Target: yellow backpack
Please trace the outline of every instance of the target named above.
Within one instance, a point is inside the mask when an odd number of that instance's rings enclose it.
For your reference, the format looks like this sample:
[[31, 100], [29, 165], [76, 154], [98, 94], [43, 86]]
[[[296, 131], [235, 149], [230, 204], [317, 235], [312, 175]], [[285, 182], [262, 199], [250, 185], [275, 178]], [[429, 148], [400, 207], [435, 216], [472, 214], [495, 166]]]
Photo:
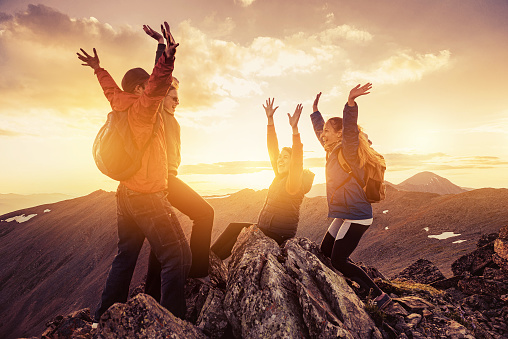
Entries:
[[[384, 181], [384, 174], [386, 170], [386, 164], [383, 156], [374, 150], [372, 149], [379, 157], [375, 161], [367, 162], [364, 169], [365, 171], [365, 176], [362, 181], [366, 184], [362, 187], [366, 194], [367, 200], [370, 203], [376, 203], [385, 199], [386, 191], [386, 187]], [[359, 184], [361, 181], [355, 175], [345, 158], [341, 147], [338, 153], [338, 160], [341, 168], [355, 178]]]

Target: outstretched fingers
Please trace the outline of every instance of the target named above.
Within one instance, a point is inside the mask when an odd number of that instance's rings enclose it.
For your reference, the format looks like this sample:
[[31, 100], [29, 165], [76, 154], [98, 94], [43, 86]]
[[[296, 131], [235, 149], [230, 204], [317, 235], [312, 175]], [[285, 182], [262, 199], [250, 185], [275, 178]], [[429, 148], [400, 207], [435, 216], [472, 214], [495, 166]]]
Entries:
[[80, 47], [81, 55], [78, 51], [77, 53], [78, 59], [82, 61], [82, 65], [91, 67], [95, 69], [99, 67], [99, 58], [97, 54], [97, 52], [95, 48], [93, 48], [93, 52], [94, 56], [89, 55], [86, 51], [81, 48]]
[[313, 112], [318, 111], [318, 105], [320, 97], [322, 93], [323, 92], [319, 92], [316, 96], [316, 97], [313, 104]]
[[292, 116], [288, 113], [287, 113], [289, 120], [289, 122], [292, 127], [296, 127], [298, 123], [303, 109], [303, 105], [302, 104], [298, 104], [295, 109], [295, 111], [293, 115]]
[[168, 23], [164, 21], [164, 25], [161, 25], [161, 28], [163, 35], [167, 42], [166, 51], [165, 49], [166, 55], [167, 57], [172, 56], [176, 53], [176, 49], [179, 45], [179, 43], [176, 43], [170, 31], [170, 27]]

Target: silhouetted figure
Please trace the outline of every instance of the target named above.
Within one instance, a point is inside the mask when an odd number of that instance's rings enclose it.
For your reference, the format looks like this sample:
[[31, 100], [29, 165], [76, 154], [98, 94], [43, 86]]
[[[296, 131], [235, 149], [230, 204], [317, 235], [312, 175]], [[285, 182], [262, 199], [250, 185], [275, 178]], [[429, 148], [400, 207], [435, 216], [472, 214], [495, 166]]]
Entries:
[[[269, 188], [264, 205], [259, 215], [257, 225], [266, 235], [277, 241], [279, 245], [286, 240], [295, 236], [298, 227], [300, 206], [306, 193], [311, 189], [314, 176], [312, 172], [303, 169], [303, 147], [298, 129], [298, 124], [303, 107], [300, 103], [292, 116], [288, 113], [289, 123], [293, 132], [293, 148], [285, 147], [279, 152], [278, 142], [274, 124], [273, 116], [278, 106], [273, 108], [274, 99], [268, 99], [263, 106], [268, 119], [267, 132], [267, 144], [269, 156], [275, 177]], [[243, 228], [252, 225], [252, 223], [231, 223], [216, 241], [212, 247], [212, 251], [218, 255], [222, 260], [229, 256], [239, 234]]]

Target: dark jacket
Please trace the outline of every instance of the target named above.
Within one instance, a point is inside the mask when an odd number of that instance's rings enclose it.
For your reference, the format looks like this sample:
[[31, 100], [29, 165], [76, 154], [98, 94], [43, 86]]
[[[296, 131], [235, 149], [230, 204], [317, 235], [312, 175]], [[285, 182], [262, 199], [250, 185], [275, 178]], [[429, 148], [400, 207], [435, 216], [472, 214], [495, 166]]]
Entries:
[[293, 134], [292, 152], [289, 171], [284, 174], [279, 173], [277, 167], [277, 160], [279, 153], [278, 141], [274, 125], [267, 125], [267, 147], [271, 163], [275, 176], [268, 190], [267, 198], [258, 218], [258, 227], [262, 229], [276, 234], [284, 238], [290, 238], [295, 236], [298, 226], [300, 206], [303, 200], [304, 195], [311, 190], [314, 177], [314, 173], [303, 169], [303, 145], [300, 139], [300, 134]]
[[284, 175], [277, 175], [274, 179], [269, 187], [265, 203], [260, 213], [258, 221], [258, 227], [286, 238], [290, 238], [295, 236], [298, 227], [300, 206], [306, 193], [310, 191], [314, 178], [314, 174], [308, 170], [304, 170], [301, 178], [302, 184], [298, 192], [292, 195], [288, 193], [286, 188], [288, 177], [287, 173]]
[[[358, 106], [351, 107], [346, 104], [344, 108], [343, 117], [342, 142], [330, 152], [327, 154], [326, 169], [326, 180], [327, 198], [329, 210], [328, 217], [356, 220], [368, 219], [372, 218], [372, 209], [371, 205], [367, 200], [363, 187], [365, 183], [357, 181], [354, 177], [343, 170], [338, 161], [338, 153], [341, 147], [345, 158], [357, 178], [364, 178], [364, 169], [360, 165], [358, 154], [359, 140], [359, 131], [357, 123], [358, 115]], [[324, 126], [324, 120], [320, 112], [317, 111], [311, 114], [311, 118], [316, 135], [323, 145], [320, 136]]]

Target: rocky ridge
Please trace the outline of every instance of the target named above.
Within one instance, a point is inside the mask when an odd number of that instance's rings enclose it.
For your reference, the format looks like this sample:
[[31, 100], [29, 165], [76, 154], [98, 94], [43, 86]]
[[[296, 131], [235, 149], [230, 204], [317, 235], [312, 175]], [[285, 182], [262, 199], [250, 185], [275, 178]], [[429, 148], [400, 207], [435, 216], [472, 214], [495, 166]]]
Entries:
[[508, 328], [505, 320], [508, 316], [508, 225], [498, 233], [482, 236], [475, 251], [459, 258], [453, 265], [454, 277], [446, 279], [432, 263], [426, 260], [419, 260], [401, 272], [393, 280], [388, 280], [374, 268], [362, 266], [393, 299], [393, 303], [381, 312], [374, 306], [368, 293], [333, 269], [328, 258], [324, 257], [315, 243], [305, 238], [294, 238], [280, 246], [254, 226], [242, 231], [227, 265], [212, 254], [211, 259], [211, 284], [204, 284], [189, 278], [186, 288], [188, 309], [186, 322], [176, 318], [149, 296], [141, 293], [135, 295], [125, 304], [114, 304], [102, 317], [97, 330], [92, 330], [89, 309], [82, 309], [65, 317], [59, 316], [49, 324], [41, 338], [279, 338], [508, 338]]

